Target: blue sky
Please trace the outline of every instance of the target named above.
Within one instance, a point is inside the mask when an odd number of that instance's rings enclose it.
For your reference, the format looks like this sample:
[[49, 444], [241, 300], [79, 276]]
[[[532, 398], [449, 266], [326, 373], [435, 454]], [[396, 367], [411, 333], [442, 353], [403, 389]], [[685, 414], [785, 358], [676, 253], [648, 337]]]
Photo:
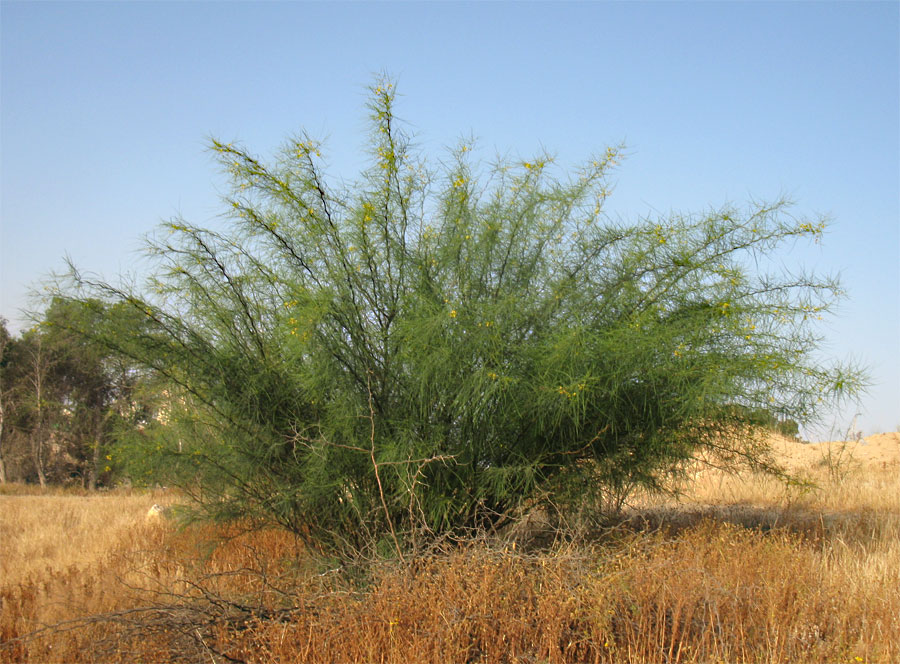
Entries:
[[[26, 324], [19, 310], [28, 307], [27, 290], [71, 256], [80, 267], [111, 277], [137, 269], [142, 236], [177, 213], [196, 223], [220, 225], [218, 192], [226, 185], [205, 146], [209, 136], [239, 141], [262, 155], [271, 154], [287, 136], [303, 128], [325, 139], [332, 174], [351, 180], [365, 162], [365, 88], [381, 70], [396, 78], [401, 95], [398, 110], [425, 152], [437, 158], [461, 136], [474, 135], [487, 158], [498, 152], [526, 157], [546, 148], [564, 165], [577, 163], [610, 144], [626, 143], [628, 158], [619, 170], [609, 212], [628, 218], [679, 211], [699, 212], [722, 204], [787, 195], [797, 202], [797, 213], [828, 214], [834, 221], [822, 245], [785, 254], [784, 263], [842, 275], [849, 297], [823, 327], [826, 354], [867, 364], [874, 384], [861, 405], [860, 427], [867, 433], [900, 427], [900, 3], [880, 3], [173, 3], [1, 2], [0, 11], [0, 313], [17, 330]], [[857, 408], [850, 407], [822, 428], [847, 426]]]

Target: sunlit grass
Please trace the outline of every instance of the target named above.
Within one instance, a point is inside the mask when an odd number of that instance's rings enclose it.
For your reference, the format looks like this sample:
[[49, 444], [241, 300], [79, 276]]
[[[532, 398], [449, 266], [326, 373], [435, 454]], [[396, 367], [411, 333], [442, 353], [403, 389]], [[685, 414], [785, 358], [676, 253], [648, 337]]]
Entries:
[[[146, 510], [161, 497], [144, 494], [0, 496], [0, 533], [13, 544], [2, 551], [0, 660], [49, 662], [224, 661], [217, 653], [245, 662], [688, 662], [886, 662], [900, 660], [900, 489], [897, 464], [866, 459], [839, 472], [812, 459], [798, 469], [811, 484], [788, 487], [760, 476], [728, 477], [711, 470], [698, 474], [679, 503], [657, 500], [634, 504], [626, 521], [591, 540], [532, 549], [493, 537], [450, 544], [407, 564], [373, 560], [356, 568], [307, 556], [295, 538], [280, 530], [244, 531], [239, 526], [178, 529], [168, 522], [145, 523]], [[32, 638], [19, 639], [49, 624], [57, 626]]]

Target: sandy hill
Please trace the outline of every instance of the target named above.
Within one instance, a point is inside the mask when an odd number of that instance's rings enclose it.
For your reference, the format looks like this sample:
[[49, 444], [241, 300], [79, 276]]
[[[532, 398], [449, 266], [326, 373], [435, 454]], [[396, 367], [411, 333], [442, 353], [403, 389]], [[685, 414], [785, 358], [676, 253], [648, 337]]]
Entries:
[[814, 443], [805, 443], [779, 436], [772, 437], [772, 446], [778, 458], [788, 469], [795, 470], [823, 465], [829, 458], [838, 459], [864, 467], [887, 468], [894, 466], [900, 467], [900, 432], [874, 434], [857, 441], [837, 441]]

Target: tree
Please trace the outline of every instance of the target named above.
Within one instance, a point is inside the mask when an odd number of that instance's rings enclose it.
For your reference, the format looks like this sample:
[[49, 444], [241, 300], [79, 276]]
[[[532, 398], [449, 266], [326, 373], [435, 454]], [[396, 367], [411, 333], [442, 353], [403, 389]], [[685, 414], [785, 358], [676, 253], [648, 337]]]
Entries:
[[7, 414], [6, 409], [7, 397], [6, 393], [7, 387], [4, 379], [9, 360], [9, 352], [12, 342], [12, 338], [8, 331], [5, 318], [0, 317], [0, 484], [5, 484], [7, 481], [7, 475], [5, 459], [5, 452], [6, 448], [4, 434], [4, 425]]
[[30, 450], [30, 457], [33, 468], [42, 489], [46, 487], [49, 462], [51, 429], [56, 428], [54, 415], [58, 415], [59, 400], [55, 398], [54, 390], [55, 386], [49, 375], [55, 363], [55, 358], [48, 350], [38, 330], [34, 329], [24, 335], [20, 347], [24, 361], [23, 376], [27, 391], [21, 402], [28, 411], [27, 437]]
[[59, 405], [66, 412], [61, 425], [61, 438], [65, 439], [69, 458], [74, 462], [74, 470], [88, 489], [95, 490], [102, 475], [112, 470], [103, 458], [111, 456], [114, 430], [136, 424], [132, 417], [138, 413], [132, 397], [140, 374], [122, 357], [110, 352], [108, 348], [77, 332], [81, 329], [91, 329], [103, 325], [135, 326], [132, 331], [139, 329], [140, 323], [129, 309], [107, 305], [96, 300], [72, 301], [55, 298], [49, 304], [39, 327], [44, 344], [50, 349], [54, 358], [53, 380]]
[[101, 346], [91, 343], [88, 338], [72, 333], [70, 328], [90, 328], [97, 324], [97, 319], [111, 315], [101, 303], [92, 301], [76, 302], [54, 299], [46, 310], [40, 328], [46, 343], [52, 346], [56, 360], [54, 379], [60, 392], [60, 401], [67, 414], [65, 433], [70, 455], [78, 465], [77, 471], [88, 488], [92, 490], [96, 488], [101, 470], [101, 454], [111, 430], [111, 418], [115, 413], [113, 403], [117, 396], [116, 373], [110, 365], [112, 361]]
[[211, 142], [234, 187], [227, 199], [231, 225], [224, 233], [175, 219], [147, 242], [158, 268], [145, 289], [117, 286], [72, 270], [57, 297], [96, 298], [134, 311], [143, 322], [133, 333], [112, 324], [81, 329], [84, 334], [168, 379], [177, 398], [162, 447], [187, 488], [210, 513], [276, 521], [325, 549], [387, 545], [401, 552], [421, 534], [495, 525], [544, 499], [578, 508], [588, 499], [617, 504], [636, 486], [658, 489], [699, 449], [711, 449], [765, 465], [765, 449], [747, 432], [748, 412], [763, 407], [780, 419], [810, 420], [828, 400], [859, 389], [860, 372], [844, 366], [823, 367], [811, 357], [818, 340], [811, 325], [841, 293], [836, 280], [801, 274], [756, 273], [752, 268], [789, 241], [821, 237], [822, 220], [797, 219], [785, 201], [625, 223], [604, 216], [609, 171], [620, 161], [620, 149], [610, 148], [570, 174], [561, 173], [546, 153], [525, 161], [475, 162], [466, 142], [434, 171], [414, 151], [394, 115], [395, 89], [386, 81], [373, 86], [371, 100], [371, 164], [349, 190], [328, 185], [317, 142], [304, 134], [290, 140], [270, 164], [233, 143]]

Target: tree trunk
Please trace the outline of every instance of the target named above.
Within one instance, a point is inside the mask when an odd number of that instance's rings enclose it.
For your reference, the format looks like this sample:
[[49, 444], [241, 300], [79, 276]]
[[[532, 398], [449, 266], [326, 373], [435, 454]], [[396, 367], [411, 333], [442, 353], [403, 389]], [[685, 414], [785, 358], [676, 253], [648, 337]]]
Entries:
[[[6, 484], [7, 478], [4, 457], [4, 440], [3, 436], [4, 430], [4, 418], [5, 414], [4, 407], [3, 380], [3, 373], [2, 362], [0, 365], [0, 484]], [[4, 359], [8, 345], [8, 340], [4, 333], [0, 340], [0, 362]]]
[[39, 337], [33, 355], [33, 367], [32, 384], [34, 388], [36, 403], [36, 422], [30, 437], [33, 463], [42, 489], [46, 488], [47, 481], [46, 477], [44, 451], [45, 453], [44, 428], [44, 381], [49, 365]]
[[2, 393], [2, 382], [0, 382], [0, 484], [6, 484], [7, 480], [4, 458], [3, 457], [4, 450], [3, 441], [3, 431], [4, 415]]
[[45, 490], [47, 482], [45, 470], [44, 449], [43, 433], [39, 425], [36, 430], [32, 432], [31, 440], [32, 458], [38, 477], [41, 488]]
[[88, 490], [92, 491], [96, 490], [98, 481], [100, 452], [100, 441], [96, 437], [93, 442], [91, 460], [88, 475]]
[[95, 414], [92, 441], [92, 445], [89, 470], [88, 475], [88, 489], [92, 491], [96, 490], [98, 482], [101, 451], [102, 430], [105, 419]]

